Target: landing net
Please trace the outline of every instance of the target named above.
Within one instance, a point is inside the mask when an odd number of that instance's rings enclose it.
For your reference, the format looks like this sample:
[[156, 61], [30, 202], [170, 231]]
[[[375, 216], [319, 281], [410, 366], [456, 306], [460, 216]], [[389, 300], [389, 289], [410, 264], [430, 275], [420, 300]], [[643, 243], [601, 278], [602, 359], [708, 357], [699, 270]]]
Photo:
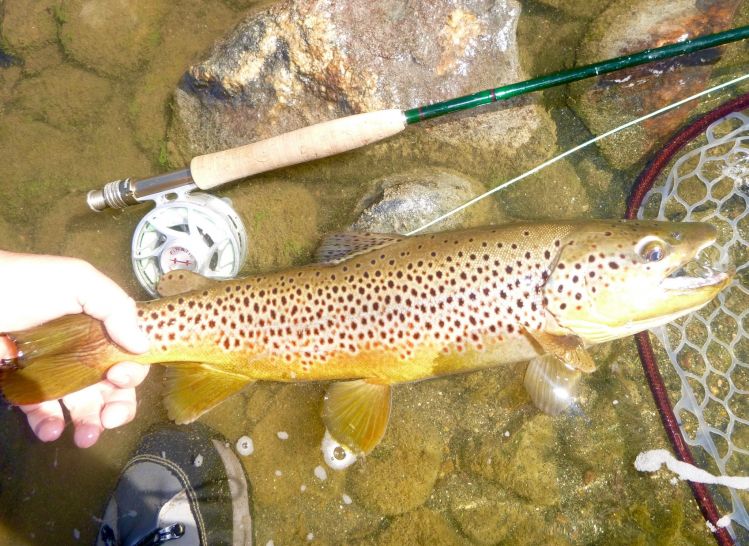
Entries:
[[[749, 109], [749, 96], [745, 95], [708, 115], [671, 141], [661, 156], [655, 159], [641, 177], [630, 207], [629, 215], [650, 219], [710, 222], [718, 228], [718, 241], [704, 252], [713, 263], [734, 264], [737, 272], [734, 282], [712, 303], [701, 310], [652, 331], [659, 344], [661, 367], [667, 355], [680, 384], [668, 392], [674, 401], [672, 415], [699, 466], [723, 475], [749, 475]], [[729, 515], [734, 524], [728, 529], [733, 537], [749, 538], [749, 492], [716, 486], [709, 489], [716, 503], [710, 507], [711, 500], [702, 487], [692, 485], [706, 520], [715, 521], [716, 515]], [[670, 434], [676, 450], [680, 440], [675, 430]], [[657, 402], [659, 396], [658, 385], [651, 384]], [[664, 388], [661, 401], [667, 405], [667, 394]], [[662, 408], [662, 416], [668, 432], [668, 420]], [[647, 342], [646, 333], [637, 342]]]

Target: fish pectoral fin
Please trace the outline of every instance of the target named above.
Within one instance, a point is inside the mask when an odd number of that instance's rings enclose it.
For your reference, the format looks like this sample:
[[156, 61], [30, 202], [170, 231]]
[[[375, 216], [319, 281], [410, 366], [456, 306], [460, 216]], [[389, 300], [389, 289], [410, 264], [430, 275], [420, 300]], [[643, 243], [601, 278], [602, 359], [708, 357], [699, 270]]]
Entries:
[[334, 264], [358, 255], [364, 254], [372, 250], [382, 248], [406, 238], [396, 234], [390, 234], [355, 232], [341, 232], [331, 234], [325, 237], [322, 241], [315, 255], [316, 261], [323, 263], [327, 263]]
[[592, 358], [584, 346], [582, 339], [574, 335], [558, 335], [541, 332], [527, 332], [540, 346], [544, 352], [554, 356], [569, 367], [586, 373], [590, 373], [596, 370], [596, 365]]
[[165, 386], [164, 403], [170, 418], [178, 424], [189, 424], [230, 396], [238, 392], [253, 380], [245, 376], [223, 371], [202, 363], [180, 363], [168, 366], [165, 375]]
[[334, 383], [329, 386], [324, 399], [323, 419], [328, 431], [336, 441], [357, 453], [369, 453], [381, 440], [388, 424], [391, 407], [391, 385], [374, 383], [361, 379]]
[[190, 291], [210, 288], [214, 287], [219, 280], [217, 279], [212, 279], [191, 271], [178, 269], [167, 272], [163, 275], [158, 282], [156, 289], [158, 293], [161, 297], [165, 297], [182, 294]]
[[548, 354], [530, 360], [524, 378], [524, 385], [533, 403], [542, 411], [551, 415], [557, 415], [568, 408], [574, 401], [576, 394], [581, 372], [570, 368], [554, 355]]

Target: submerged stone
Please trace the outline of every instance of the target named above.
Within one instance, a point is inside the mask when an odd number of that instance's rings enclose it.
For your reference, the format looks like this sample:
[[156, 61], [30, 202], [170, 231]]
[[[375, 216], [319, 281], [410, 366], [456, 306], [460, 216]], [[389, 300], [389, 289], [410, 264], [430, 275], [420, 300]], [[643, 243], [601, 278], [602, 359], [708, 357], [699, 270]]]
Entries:
[[[359, 218], [352, 224], [351, 229], [358, 231], [405, 234], [450, 211], [484, 192], [485, 188], [478, 182], [455, 173], [433, 169], [420, 169], [382, 178], [370, 183], [367, 194], [360, 200], [354, 212]], [[433, 232], [459, 228], [486, 225], [495, 220], [496, 210], [492, 199], [488, 198], [471, 208], [454, 215], [429, 228], [424, 232]]]
[[[707, 85], [714, 65], [720, 59], [720, 50], [711, 49], [676, 58], [648, 64], [571, 84], [569, 104], [583, 120], [593, 134], [600, 134], [619, 125], [704, 89]], [[579, 49], [576, 61], [578, 65], [586, 64], [676, 42], [684, 39], [729, 29], [739, 0], [722, 0], [696, 3], [692, 0], [677, 0], [666, 3], [654, 0], [617, 0], [593, 21]], [[599, 144], [600, 150], [614, 168], [625, 169], [638, 163], [659, 145], [685, 121], [697, 103], [691, 103], [603, 140]]]
[[146, 0], [71, 0], [65, 2], [58, 10], [58, 18], [61, 22], [60, 39], [65, 50], [71, 57], [85, 66], [105, 74], [117, 77], [124, 77], [140, 69], [156, 49], [161, 39], [159, 27], [161, 19], [166, 11], [168, 4]]
[[391, 420], [383, 441], [368, 457], [349, 470], [347, 486], [354, 500], [374, 512], [386, 515], [395, 515], [404, 513], [424, 504], [434, 487], [442, 461], [441, 439], [438, 430], [427, 422], [417, 422], [413, 420], [400, 420], [396, 413]]
[[[55, 41], [57, 37], [57, 27], [56, 18], [61, 3], [57, 0], [36, 0], [32, 2], [25, 0], [4, 0], [2, 7], [2, 35], [13, 50], [19, 51], [37, 48]], [[0, 50], [0, 67], [2, 54]]]

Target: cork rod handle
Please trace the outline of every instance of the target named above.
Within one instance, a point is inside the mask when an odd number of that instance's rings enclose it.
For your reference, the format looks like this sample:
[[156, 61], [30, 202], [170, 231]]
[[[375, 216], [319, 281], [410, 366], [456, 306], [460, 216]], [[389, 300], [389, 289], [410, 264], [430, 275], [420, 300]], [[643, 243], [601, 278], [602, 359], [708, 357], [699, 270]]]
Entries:
[[191, 160], [190, 168], [191, 176], [200, 189], [207, 190], [228, 182], [256, 174], [352, 150], [396, 134], [406, 127], [406, 119], [402, 111], [397, 109], [390, 109], [359, 114], [324, 122], [235, 148], [195, 157]]

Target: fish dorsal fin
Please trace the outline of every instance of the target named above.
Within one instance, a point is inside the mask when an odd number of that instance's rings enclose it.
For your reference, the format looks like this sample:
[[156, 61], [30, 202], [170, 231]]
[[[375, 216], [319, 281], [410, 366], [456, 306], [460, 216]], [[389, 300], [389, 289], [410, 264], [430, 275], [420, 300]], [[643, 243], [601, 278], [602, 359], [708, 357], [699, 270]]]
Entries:
[[551, 415], [557, 415], [569, 407], [574, 402], [581, 372], [570, 368], [554, 355], [548, 354], [533, 359], [529, 362], [524, 379], [524, 385], [533, 403], [542, 411]]
[[170, 418], [178, 424], [189, 424], [230, 396], [238, 392], [253, 380], [245, 376], [227, 372], [214, 368], [210, 364], [196, 363], [177, 363], [168, 365], [165, 375], [165, 386], [164, 403]]
[[376, 249], [382, 248], [394, 243], [404, 240], [406, 237], [395, 234], [389, 234], [354, 232], [341, 232], [331, 234], [325, 237], [317, 251], [315, 256], [317, 261], [321, 263], [337, 263], [355, 256], [363, 254]]
[[204, 289], [212, 287], [219, 281], [216, 279], [212, 279], [188, 270], [177, 269], [165, 273], [160, 279], [157, 286], [157, 292], [162, 297], [166, 297], [181, 294], [195, 290]]
[[391, 387], [388, 385], [372, 383], [366, 380], [354, 380], [334, 383], [329, 386], [324, 400], [323, 419], [327, 429], [332, 437], [338, 442], [356, 453], [369, 453], [381, 440], [385, 432], [389, 418], [391, 406]]
[[585, 348], [581, 338], [574, 335], [558, 335], [541, 332], [529, 332], [528, 334], [538, 343], [545, 353], [551, 354], [556, 357], [562, 362], [573, 369], [588, 373], [595, 371], [596, 367], [595, 363], [590, 355]]

